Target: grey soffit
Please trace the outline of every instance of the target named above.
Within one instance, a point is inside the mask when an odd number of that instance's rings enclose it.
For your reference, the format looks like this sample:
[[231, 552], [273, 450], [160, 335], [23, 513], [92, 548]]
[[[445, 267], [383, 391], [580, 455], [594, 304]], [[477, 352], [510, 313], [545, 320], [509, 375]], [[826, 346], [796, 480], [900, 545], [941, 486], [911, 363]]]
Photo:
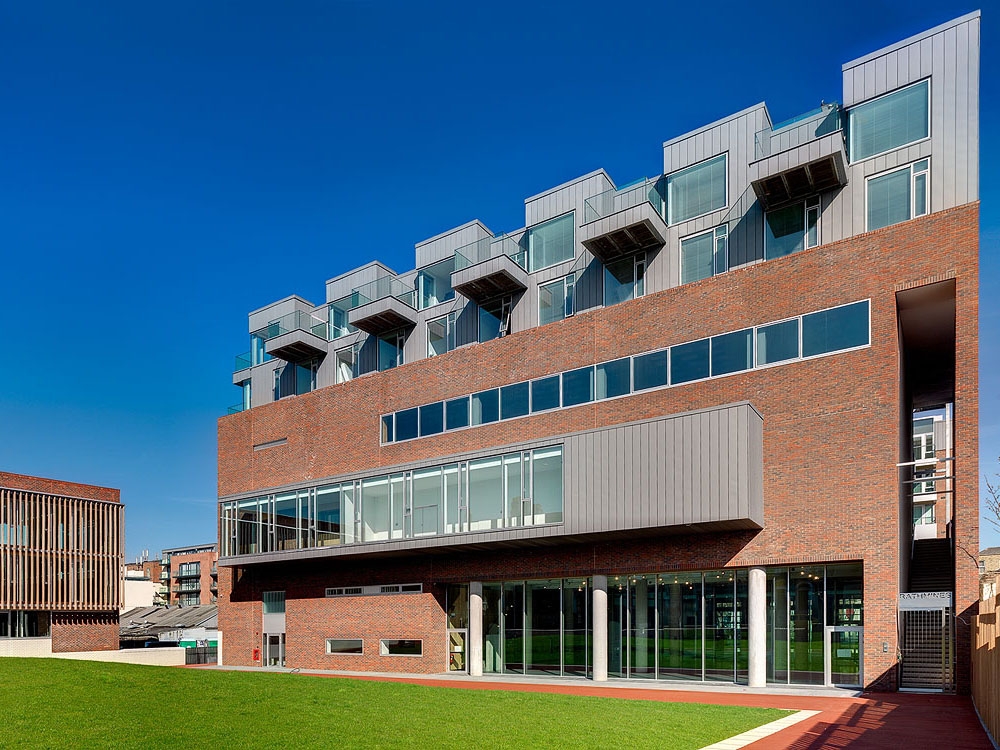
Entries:
[[623, 209], [607, 216], [580, 226], [580, 241], [593, 255], [603, 262], [651, 248], [664, 245], [667, 237], [667, 225], [651, 203], [643, 202], [638, 205]]
[[846, 155], [842, 131], [837, 131], [751, 163], [750, 168], [750, 177], [753, 188], [764, 210], [771, 210], [847, 184]]
[[309, 360], [327, 353], [327, 341], [307, 330], [296, 329], [267, 340], [265, 346], [267, 354], [289, 362], [296, 363]]
[[528, 285], [528, 273], [508, 255], [500, 255], [455, 271], [451, 277], [452, 288], [458, 293], [478, 304], [502, 295], [524, 291]]
[[415, 327], [417, 320], [416, 311], [406, 303], [393, 296], [388, 296], [381, 299], [366, 303], [350, 310], [349, 315], [349, 323], [359, 329], [371, 335], [377, 336], [399, 328]]

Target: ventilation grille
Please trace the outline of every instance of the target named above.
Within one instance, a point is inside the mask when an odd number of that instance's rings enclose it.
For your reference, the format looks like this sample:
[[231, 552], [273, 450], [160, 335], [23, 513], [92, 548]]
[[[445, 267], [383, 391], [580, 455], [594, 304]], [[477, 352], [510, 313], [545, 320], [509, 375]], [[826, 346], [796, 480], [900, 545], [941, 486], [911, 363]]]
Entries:
[[423, 589], [422, 584], [417, 583], [415, 584], [399, 584], [328, 588], [325, 589], [325, 596], [329, 597], [384, 595], [403, 594], [422, 593]]

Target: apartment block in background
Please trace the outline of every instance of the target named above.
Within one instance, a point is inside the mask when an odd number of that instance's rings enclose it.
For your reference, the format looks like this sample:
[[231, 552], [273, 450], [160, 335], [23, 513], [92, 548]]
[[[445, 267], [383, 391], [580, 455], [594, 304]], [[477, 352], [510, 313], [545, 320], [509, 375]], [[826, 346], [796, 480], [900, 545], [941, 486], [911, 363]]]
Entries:
[[499, 233], [474, 220], [415, 245], [415, 268], [398, 274], [376, 261], [329, 280], [322, 305], [291, 296], [249, 314], [250, 352], [239, 357], [233, 379], [243, 397], [219, 423], [220, 578], [219, 621], [226, 664], [391, 672], [574, 676], [593, 679], [662, 680], [961, 691], [969, 690], [969, 617], [978, 598], [976, 562], [960, 553], [978, 544], [978, 139], [979, 13], [972, 13], [843, 65], [843, 99], [777, 124], [763, 102], [666, 141], [652, 176], [618, 185], [601, 169], [525, 199], [525, 226]]
[[0, 656], [43, 656], [51, 653], [118, 649], [118, 617], [122, 599], [122, 572], [124, 561], [124, 512], [119, 490], [71, 482], [0, 472]]
[[169, 584], [169, 595], [168, 604], [186, 606], [215, 603], [217, 598], [217, 562], [218, 558], [217, 545], [213, 543], [186, 547], [180, 547], [163, 550], [161, 554], [161, 577]]

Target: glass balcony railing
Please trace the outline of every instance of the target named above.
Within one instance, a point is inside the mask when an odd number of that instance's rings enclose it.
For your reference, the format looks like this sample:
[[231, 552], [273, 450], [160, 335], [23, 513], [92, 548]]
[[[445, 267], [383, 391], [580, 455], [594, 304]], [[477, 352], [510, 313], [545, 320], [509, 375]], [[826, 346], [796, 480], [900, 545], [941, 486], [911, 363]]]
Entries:
[[244, 404], [245, 403], [242, 402], [232, 405], [227, 408], [227, 415], [231, 415], [239, 413], [244, 411]]
[[328, 321], [306, 311], [296, 310], [274, 321], [268, 323], [266, 327], [253, 333], [266, 341], [281, 335], [298, 330], [306, 331], [328, 341]]
[[[507, 255], [512, 258], [517, 265], [526, 270], [527, 266], [527, 253], [520, 240], [510, 234], [504, 234], [494, 237], [487, 237], [462, 247], [455, 254], [455, 270], [457, 271], [488, 259], [502, 255]], [[525, 236], [522, 231], [521, 237]]]
[[334, 340], [350, 334], [356, 332], [357, 328], [349, 324], [348, 319], [349, 310], [362, 304], [358, 294], [355, 292], [342, 298], [329, 303], [327, 307], [329, 324], [328, 328], [329, 340]]
[[659, 216], [664, 216], [664, 201], [661, 191], [660, 178], [645, 178], [631, 184], [603, 192], [585, 200], [584, 209], [584, 223], [588, 223], [646, 202], [650, 203]]
[[417, 310], [416, 290], [393, 276], [384, 276], [352, 290], [352, 301], [357, 302], [352, 307], [357, 307], [372, 302], [390, 297], [394, 297], [412, 308]]
[[251, 353], [249, 351], [235, 357], [234, 366], [234, 372], [238, 372], [242, 370], [250, 368], [252, 364]]
[[820, 107], [759, 131], [755, 135], [755, 160], [763, 159], [771, 155], [803, 144], [834, 132], [843, 130], [841, 105], [834, 103], [824, 103]]

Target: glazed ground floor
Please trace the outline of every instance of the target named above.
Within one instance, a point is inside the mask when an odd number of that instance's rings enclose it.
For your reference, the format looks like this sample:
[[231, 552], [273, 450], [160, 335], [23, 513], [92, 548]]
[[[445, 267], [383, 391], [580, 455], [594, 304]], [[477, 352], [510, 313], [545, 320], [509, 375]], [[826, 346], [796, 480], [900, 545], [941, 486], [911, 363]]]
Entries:
[[[335, 585], [307, 597], [297, 576], [282, 589], [280, 576], [261, 571], [239, 575], [231, 601], [220, 604], [220, 625], [225, 637], [224, 663], [355, 671], [570, 676], [599, 681], [607, 679], [724, 682], [755, 685], [773, 684], [867, 686], [885, 670], [865, 666], [866, 598], [864, 564], [853, 562], [580, 576], [439, 582], [416, 576], [406, 578], [406, 567], [396, 569], [397, 580], [366, 584], [358, 570], [359, 585]], [[886, 627], [875, 628], [881, 639]]]

